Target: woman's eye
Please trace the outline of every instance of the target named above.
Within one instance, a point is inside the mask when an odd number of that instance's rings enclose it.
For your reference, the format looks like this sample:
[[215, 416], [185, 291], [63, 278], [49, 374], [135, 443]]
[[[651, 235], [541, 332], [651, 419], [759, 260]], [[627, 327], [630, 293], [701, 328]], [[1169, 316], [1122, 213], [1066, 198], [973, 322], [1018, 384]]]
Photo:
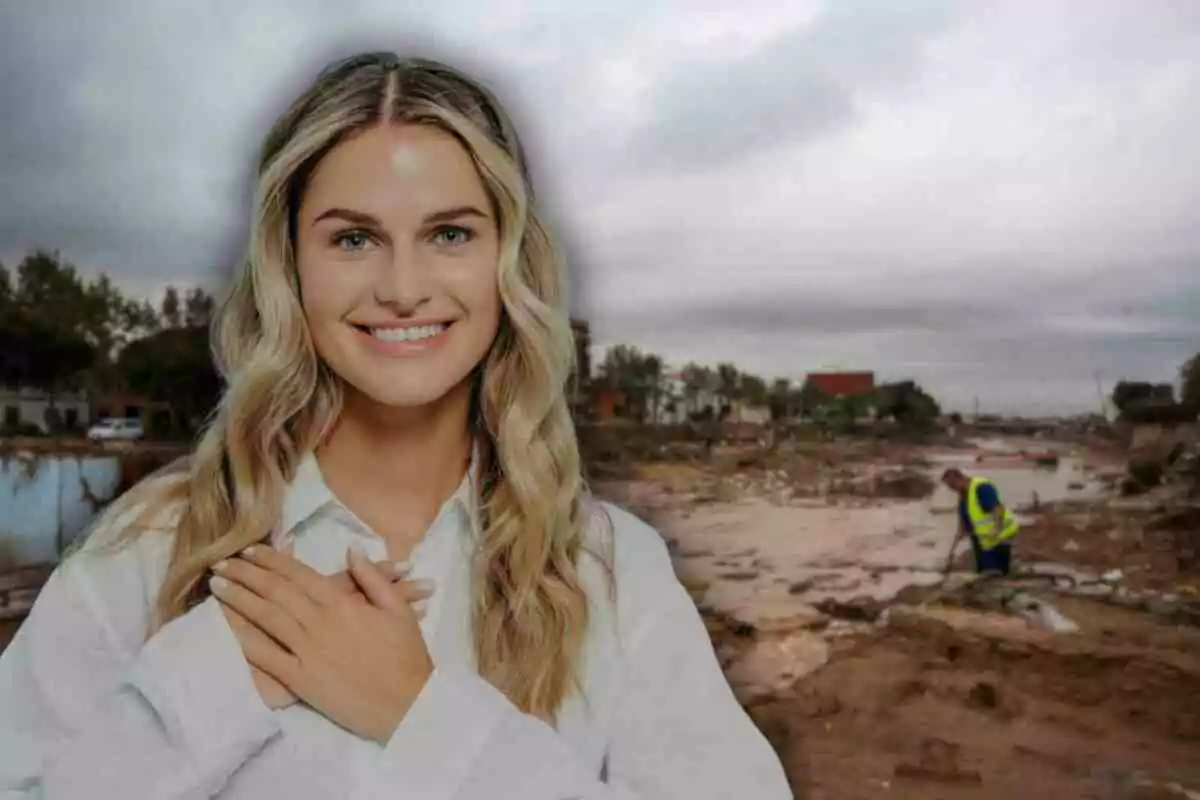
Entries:
[[435, 243], [439, 245], [453, 246], [468, 243], [473, 237], [473, 232], [465, 228], [453, 226], [449, 226], [436, 230], [433, 237]]
[[349, 251], [353, 251], [365, 249], [370, 243], [370, 237], [364, 231], [350, 231], [336, 234], [333, 240], [334, 244], [340, 249]]

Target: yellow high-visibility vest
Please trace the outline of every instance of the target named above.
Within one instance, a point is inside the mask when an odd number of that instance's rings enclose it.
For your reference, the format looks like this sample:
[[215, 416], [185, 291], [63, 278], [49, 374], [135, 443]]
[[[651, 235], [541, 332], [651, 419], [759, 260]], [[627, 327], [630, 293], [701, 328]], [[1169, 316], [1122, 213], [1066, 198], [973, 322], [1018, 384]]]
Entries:
[[984, 511], [979, 503], [978, 491], [981, 486], [992, 484], [986, 478], [972, 477], [967, 494], [967, 509], [973, 532], [982, 550], [990, 550], [1011, 539], [1018, 533], [1020, 526], [1012, 512], [1006, 505], [1002, 524], [998, 530], [994, 513]]

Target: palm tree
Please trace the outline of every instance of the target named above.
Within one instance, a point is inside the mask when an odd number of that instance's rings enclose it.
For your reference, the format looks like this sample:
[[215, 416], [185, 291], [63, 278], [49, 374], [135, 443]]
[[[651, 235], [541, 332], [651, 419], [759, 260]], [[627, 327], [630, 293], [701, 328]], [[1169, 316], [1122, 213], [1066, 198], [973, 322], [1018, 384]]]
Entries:
[[685, 405], [685, 410], [689, 416], [699, 411], [698, 405], [701, 394], [710, 387], [710, 370], [694, 362], [690, 362], [681, 370], [681, 375]]
[[791, 381], [786, 378], [778, 378], [773, 381], [769, 391], [768, 402], [771, 412], [772, 418], [776, 420], [789, 420], [792, 415], [792, 409], [793, 391]]
[[[657, 425], [664, 387], [664, 367], [662, 359], [658, 356], [653, 354], [645, 354], [639, 366], [639, 375], [642, 386], [642, 396], [648, 403], [651, 423]], [[646, 406], [644, 404], [641, 418], [644, 422]]]
[[731, 409], [733, 404], [740, 397], [741, 383], [741, 376], [735, 365], [725, 362], [717, 365], [717, 393], [725, 402], [725, 410]]

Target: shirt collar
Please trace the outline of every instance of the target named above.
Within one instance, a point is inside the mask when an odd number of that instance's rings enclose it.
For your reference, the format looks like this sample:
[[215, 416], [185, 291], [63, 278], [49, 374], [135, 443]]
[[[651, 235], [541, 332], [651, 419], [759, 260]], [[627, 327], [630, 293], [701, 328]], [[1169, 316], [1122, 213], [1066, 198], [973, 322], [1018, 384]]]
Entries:
[[314, 453], [310, 452], [303, 456], [298, 464], [294, 475], [284, 492], [280, 522], [281, 532], [285, 534], [291, 533], [294, 529], [326, 505], [337, 502], [336, 498], [325, 482]]
[[[338, 500], [325, 482], [314, 453], [310, 452], [301, 457], [292, 480], [285, 486], [280, 521], [280, 532], [285, 535], [293, 533], [297, 527], [329, 504], [339, 504]], [[479, 528], [474, 489], [477, 477], [479, 457], [479, 445], [475, 443], [472, 448], [471, 459], [466, 473], [455, 491], [442, 507], [441, 513], [451, 509], [463, 515], [464, 527], [474, 535], [478, 533]]]

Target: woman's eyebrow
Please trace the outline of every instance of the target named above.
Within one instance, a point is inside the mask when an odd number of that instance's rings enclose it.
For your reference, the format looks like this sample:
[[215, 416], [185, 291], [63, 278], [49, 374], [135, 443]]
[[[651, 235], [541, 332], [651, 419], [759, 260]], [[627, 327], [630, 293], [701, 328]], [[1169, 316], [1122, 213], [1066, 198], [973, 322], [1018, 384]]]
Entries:
[[[325, 210], [313, 220], [313, 225], [327, 219], [341, 219], [359, 225], [378, 228], [383, 227], [379, 219], [368, 213], [338, 207]], [[426, 215], [422, 223], [426, 225], [449, 221], [466, 217], [475, 217], [488, 220], [489, 215], [474, 206], [467, 205], [436, 211]]]
[[356, 224], [372, 227], [382, 227], [380, 220], [368, 213], [337, 207], [326, 210], [314, 218], [313, 226], [326, 219], [341, 219]]
[[484, 219], [488, 219], [489, 215], [474, 206], [467, 205], [455, 207], [427, 214], [424, 220], [425, 224], [430, 224], [449, 221], [465, 217], [476, 217]]

